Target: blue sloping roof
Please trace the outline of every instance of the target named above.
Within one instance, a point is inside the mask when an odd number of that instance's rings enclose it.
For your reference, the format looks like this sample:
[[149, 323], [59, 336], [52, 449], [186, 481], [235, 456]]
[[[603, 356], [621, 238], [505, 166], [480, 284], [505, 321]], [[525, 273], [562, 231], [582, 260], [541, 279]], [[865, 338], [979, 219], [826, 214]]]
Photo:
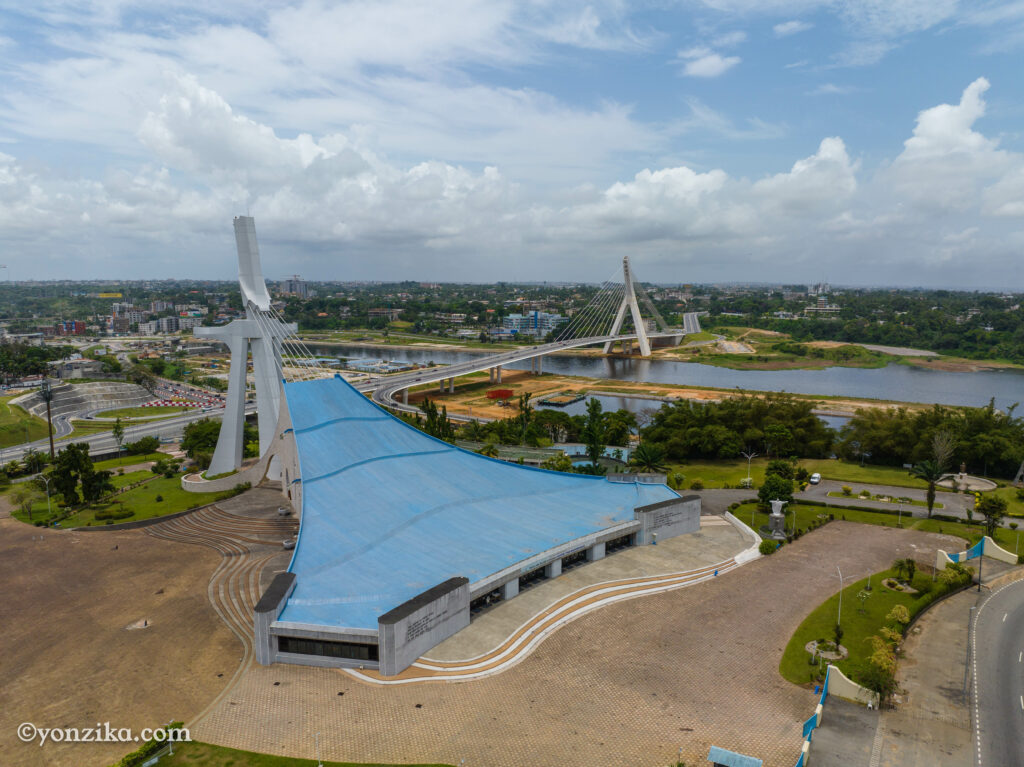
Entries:
[[677, 497], [667, 486], [611, 483], [600, 477], [559, 473], [511, 464], [468, 452], [426, 435], [383, 410], [337, 377], [285, 384], [284, 390], [298, 449], [303, 491], [301, 531], [289, 570], [297, 574], [297, 586], [278, 619], [283, 621], [375, 630], [380, 615], [449, 577], [464, 576], [473, 582], [559, 544], [633, 518], [634, 507]]

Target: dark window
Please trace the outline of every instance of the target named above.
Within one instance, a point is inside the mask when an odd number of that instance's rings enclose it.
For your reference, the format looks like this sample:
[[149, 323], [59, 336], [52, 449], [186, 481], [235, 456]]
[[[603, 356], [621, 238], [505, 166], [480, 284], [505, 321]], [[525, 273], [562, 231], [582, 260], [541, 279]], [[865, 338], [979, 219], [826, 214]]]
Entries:
[[572, 568], [585, 564], [587, 553], [586, 548], [568, 555], [562, 558], [562, 571], [564, 572]]
[[605, 545], [606, 556], [607, 555], [631, 546], [633, 545], [634, 535], [632, 534], [628, 534], [623, 536], [607, 541]]
[[316, 640], [283, 636], [279, 638], [278, 648], [280, 652], [368, 661], [379, 661], [378, 645], [372, 644]]
[[537, 584], [546, 578], [544, 571], [544, 567], [539, 567], [523, 575], [519, 579], [519, 590], [522, 591], [527, 589]]
[[494, 590], [471, 601], [470, 606], [471, 615], [475, 615], [501, 602], [503, 598], [501, 588]]

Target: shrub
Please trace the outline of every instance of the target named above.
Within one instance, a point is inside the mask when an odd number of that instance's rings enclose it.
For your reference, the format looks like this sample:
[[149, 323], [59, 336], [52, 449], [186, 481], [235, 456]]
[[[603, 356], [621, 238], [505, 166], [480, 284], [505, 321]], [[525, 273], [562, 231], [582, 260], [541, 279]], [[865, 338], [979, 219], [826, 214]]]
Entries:
[[846, 485], [842, 486], [841, 491], [844, 496], [851, 496], [852, 494], [852, 488], [849, 486], [844, 486]]
[[162, 495], [158, 494], [155, 498], [155, 502], [163, 502], [164, 499], [163, 499]]
[[95, 520], [110, 520], [125, 519], [134, 515], [134, 511], [126, 508], [120, 509], [108, 509], [97, 511], [95, 515]]
[[130, 455], [141, 455], [156, 452], [160, 445], [159, 439], [154, 436], [143, 437], [136, 441], [124, 445], [125, 452]]
[[778, 546], [776, 542], [771, 540], [763, 540], [759, 545], [759, 552], [763, 555], [770, 555], [776, 550]]
[[692, 481], [690, 485], [690, 489], [699, 491], [704, 489], [704, 483], [699, 478]]

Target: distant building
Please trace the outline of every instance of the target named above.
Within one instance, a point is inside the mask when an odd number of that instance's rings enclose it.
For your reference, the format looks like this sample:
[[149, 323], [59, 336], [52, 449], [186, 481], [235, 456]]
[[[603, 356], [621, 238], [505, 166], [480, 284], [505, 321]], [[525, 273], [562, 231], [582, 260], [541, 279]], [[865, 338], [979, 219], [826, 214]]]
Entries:
[[178, 318], [178, 330], [185, 330], [197, 327], [201, 327], [203, 324], [203, 318], [194, 316], [182, 316]]
[[153, 335], [159, 332], [159, 323], [156, 319], [151, 321], [143, 322], [138, 324], [138, 332], [142, 335]]
[[130, 329], [131, 323], [127, 317], [119, 316], [113, 316], [111, 319], [111, 331], [116, 334], [128, 333]]
[[73, 320], [69, 321], [58, 322], [54, 327], [54, 335], [61, 336], [78, 335], [82, 335], [86, 333], [86, 324], [82, 321]]
[[150, 303], [150, 312], [155, 313], [161, 313], [173, 309], [175, 305], [171, 302], [165, 301], [154, 301]]
[[841, 311], [841, 307], [829, 304], [827, 295], [819, 294], [815, 305], [807, 306], [804, 310], [804, 314], [813, 316], [815, 315], [822, 316], [836, 315]]
[[165, 317], [161, 318], [157, 321], [158, 323], [159, 332], [164, 333], [170, 333], [177, 332], [179, 328], [179, 318], [172, 316], [170, 317]]
[[538, 311], [533, 311], [526, 314], [509, 314], [503, 320], [503, 327], [509, 330], [514, 330], [519, 334], [530, 335], [534, 337], [543, 337], [567, 321], [567, 318], [561, 315]]
[[295, 296], [301, 298], [308, 298], [310, 293], [308, 285], [299, 275], [294, 275], [282, 281], [279, 286], [279, 292], [286, 295]]
[[467, 315], [463, 313], [443, 313], [439, 312], [434, 314], [434, 319], [451, 324], [464, 324]]
[[368, 317], [372, 319], [381, 317], [385, 318], [389, 321], [394, 321], [398, 319], [402, 311], [401, 309], [383, 308], [373, 308], [368, 310]]
[[90, 378], [101, 377], [104, 373], [102, 364], [99, 360], [83, 359], [53, 361], [48, 363], [52, 374], [61, 379], [80, 378]]

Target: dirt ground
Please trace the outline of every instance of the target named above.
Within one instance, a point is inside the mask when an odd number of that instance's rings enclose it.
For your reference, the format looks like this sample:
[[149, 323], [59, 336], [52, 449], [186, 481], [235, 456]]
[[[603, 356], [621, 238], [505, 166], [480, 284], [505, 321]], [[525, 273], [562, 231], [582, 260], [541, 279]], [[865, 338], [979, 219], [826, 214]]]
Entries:
[[[423, 390], [410, 392], [409, 403], [415, 405], [427, 397], [447, 407], [449, 413], [477, 416], [499, 419], [506, 418], [515, 412], [515, 398], [524, 393], [530, 393], [534, 404], [545, 395], [561, 392], [600, 392], [613, 395], [658, 397], [707, 401], [718, 401], [736, 394], [732, 392], [713, 389], [687, 388], [664, 384], [595, 379], [549, 374], [535, 376], [528, 371], [504, 370], [502, 384], [495, 383], [466, 392], [466, 384], [478, 384], [489, 381], [486, 373], [456, 378], [456, 390], [454, 394], [440, 392], [436, 386]], [[894, 403], [867, 400], [845, 399], [824, 399], [819, 401], [819, 413], [833, 415], [852, 415], [857, 409], [875, 407], [891, 407]], [[510, 407], [502, 407], [485, 396], [488, 389], [511, 388], [514, 392]], [[920, 404], [906, 403], [902, 405], [911, 410], [922, 408]], [[662, 403], [652, 398], [651, 407], [656, 410]]]
[[[113, 727], [145, 728], [194, 717], [219, 693], [239, 663], [240, 644], [211, 608], [206, 588], [221, 557], [208, 548], [155, 539], [141, 531], [75, 533], [34, 528], [0, 513], [0, 581], [5, 589], [0, 618], [4, 633], [0, 666], [0, 764], [14, 765], [108, 765], [138, 746], [118, 743], [24, 744], [16, 736], [18, 724], [29, 721], [40, 727], [86, 727], [109, 721]], [[127, 630], [129, 624], [147, 621], [149, 627]]]

